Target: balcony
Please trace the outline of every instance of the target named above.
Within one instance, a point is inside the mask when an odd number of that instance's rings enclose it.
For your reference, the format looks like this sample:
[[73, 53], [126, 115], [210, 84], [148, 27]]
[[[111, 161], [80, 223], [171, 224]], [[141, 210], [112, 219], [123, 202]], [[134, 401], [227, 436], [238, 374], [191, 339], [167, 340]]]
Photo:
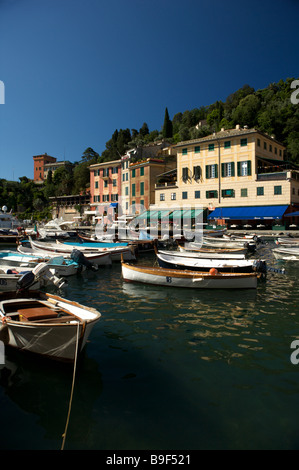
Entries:
[[173, 182], [167, 181], [169, 182], [157, 183], [155, 185], [155, 189], [159, 189], [157, 190], [168, 188], [172, 188], [177, 187], [177, 181], [171, 181]]
[[257, 175], [257, 181], [268, 181], [287, 180], [289, 177], [290, 179], [290, 173], [288, 176], [288, 171], [279, 171], [281, 172], [265, 173], [261, 173]]

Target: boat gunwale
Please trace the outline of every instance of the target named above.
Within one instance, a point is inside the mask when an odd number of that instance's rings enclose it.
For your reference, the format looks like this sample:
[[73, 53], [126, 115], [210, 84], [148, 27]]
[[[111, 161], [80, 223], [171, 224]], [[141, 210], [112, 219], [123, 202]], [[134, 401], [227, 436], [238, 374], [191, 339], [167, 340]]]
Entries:
[[244, 278], [257, 277], [257, 273], [220, 273], [213, 275], [208, 272], [197, 271], [185, 270], [174, 269], [170, 269], [159, 267], [152, 267], [140, 265], [138, 266], [126, 263], [122, 263], [122, 266], [124, 266], [131, 270], [148, 274], [162, 276], [166, 276], [178, 278], [211, 278], [215, 279], [232, 278]]

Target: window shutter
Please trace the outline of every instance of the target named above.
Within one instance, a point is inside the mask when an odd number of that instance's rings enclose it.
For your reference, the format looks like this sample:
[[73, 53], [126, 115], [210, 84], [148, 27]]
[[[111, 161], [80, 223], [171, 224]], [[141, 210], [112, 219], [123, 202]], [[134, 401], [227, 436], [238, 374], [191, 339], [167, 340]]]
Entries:
[[241, 176], [241, 162], [238, 162], [237, 165], [237, 175], [240, 176]]
[[235, 175], [235, 164], [233, 161], [231, 164], [231, 176], [234, 177]]
[[250, 159], [249, 161], [247, 161], [248, 172], [248, 176], [251, 176], [252, 172], [252, 167]]

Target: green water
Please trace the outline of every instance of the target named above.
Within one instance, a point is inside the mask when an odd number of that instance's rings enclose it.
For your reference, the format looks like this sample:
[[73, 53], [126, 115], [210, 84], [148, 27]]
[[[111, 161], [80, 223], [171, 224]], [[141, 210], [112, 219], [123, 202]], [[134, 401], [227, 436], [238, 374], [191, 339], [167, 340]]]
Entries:
[[[98, 309], [102, 314], [102, 318], [93, 331], [86, 349], [78, 365], [70, 419], [64, 449], [142, 450], [258, 449], [299, 449], [299, 365], [293, 365], [290, 360], [292, 340], [299, 338], [299, 294], [297, 285], [299, 262], [280, 263], [274, 260], [271, 250], [273, 244], [260, 248], [260, 256], [267, 259], [268, 265], [287, 268], [287, 275], [269, 275], [267, 281], [261, 283], [256, 291], [201, 291], [126, 284], [122, 281], [120, 264], [101, 269], [96, 273], [88, 272], [70, 279], [64, 296]], [[42, 361], [32, 360], [18, 353], [7, 356], [6, 367], [0, 370], [0, 402], [2, 430], [0, 449], [60, 449], [65, 428], [71, 391], [72, 368]]]

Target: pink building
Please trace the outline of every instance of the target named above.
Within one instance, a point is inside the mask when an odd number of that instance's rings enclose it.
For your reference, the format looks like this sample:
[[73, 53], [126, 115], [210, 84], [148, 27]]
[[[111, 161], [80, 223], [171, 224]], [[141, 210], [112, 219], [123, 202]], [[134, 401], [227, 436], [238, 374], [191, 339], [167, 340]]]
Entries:
[[121, 160], [118, 160], [95, 164], [90, 166], [90, 203], [92, 210], [96, 210], [98, 208], [100, 213], [107, 212], [110, 207], [117, 209], [121, 194]]

